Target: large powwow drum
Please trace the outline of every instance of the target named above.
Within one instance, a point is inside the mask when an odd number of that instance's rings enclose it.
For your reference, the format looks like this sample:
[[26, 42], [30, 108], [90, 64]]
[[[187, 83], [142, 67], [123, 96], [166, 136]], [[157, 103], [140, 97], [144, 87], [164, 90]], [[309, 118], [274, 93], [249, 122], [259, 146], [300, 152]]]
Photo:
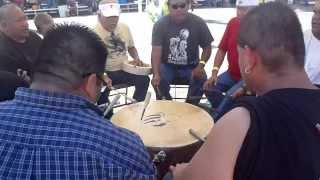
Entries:
[[199, 148], [203, 142], [199, 139], [205, 139], [213, 125], [213, 120], [209, 114], [200, 108], [187, 103], [171, 101], [166, 101], [151, 101], [149, 105], [148, 105], [142, 118], [141, 117], [143, 109], [143, 103], [138, 103], [130, 105], [120, 110], [113, 116], [111, 121], [116, 125], [130, 130], [138, 134], [141, 138], [154, 159], [154, 161], [158, 168], [158, 173], [160, 178], [167, 172], [170, 165], [182, 162], [188, 162]]

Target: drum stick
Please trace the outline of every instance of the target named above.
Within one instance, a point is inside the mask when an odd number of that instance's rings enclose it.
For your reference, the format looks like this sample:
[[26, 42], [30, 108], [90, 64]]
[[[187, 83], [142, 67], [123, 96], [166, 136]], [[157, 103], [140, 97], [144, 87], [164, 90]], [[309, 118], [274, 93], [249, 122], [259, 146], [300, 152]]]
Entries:
[[191, 129], [189, 129], [189, 131], [190, 135], [191, 135], [195, 138], [201, 141], [201, 142], [205, 142], [205, 139], [201, 137], [200, 136], [195, 130]]
[[116, 104], [120, 97], [119, 93], [117, 96], [115, 96], [108, 106], [104, 112], [104, 116], [106, 116], [115, 104]]
[[112, 90], [116, 92], [118, 94], [123, 96], [128, 99], [132, 102], [134, 102], [132, 103], [139, 102], [133, 98], [130, 97], [125, 94], [120, 92], [115, 88], [113, 86], [109, 88], [111, 89], [109, 90]]
[[234, 96], [237, 91], [238, 90], [244, 86], [244, 82], [245, 81], [241, 80], [233, 86], [227, 91], [225, 96], [219, 105], [215, 110], [213, 114], [213, 118], [214, 120], [218, 120], [223, 113], [224, 108], [231, 104]]
[[147, 107], [150, 102], [151, 97], [151, 93], [149, 92], [147, 92], [144, 103], [143, 112], [142, 110], [141, 121], [143, 118], [144, 114]]
[[161, 92], [159, 88], [160, 87], [156, 87], [156, 90], [158, 95], [161, 99], [159, 100], [165, 100], [167, 98], [164, 96], [162, 96]]

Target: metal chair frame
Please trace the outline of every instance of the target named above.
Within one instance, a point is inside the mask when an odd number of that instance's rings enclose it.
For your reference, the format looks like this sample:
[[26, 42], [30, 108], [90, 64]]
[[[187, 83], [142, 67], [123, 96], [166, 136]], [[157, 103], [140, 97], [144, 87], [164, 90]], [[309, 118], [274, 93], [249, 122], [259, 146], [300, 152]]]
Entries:
[[[133, 85], [130, 85], [126, 83], [121, 83], [123, 84], [118, 84], [113, 86], [116, 90], [123, 89], [125, 89], [125, 95], [128, 95], [129, 90], [127, 89]], [[123, 97], [125, 98], [125, 102], [122, 104], [118, 104], [112, 107], [115, 108], [127, 105], [132, 104], [132, 102], [128, 102], [128, 101], [127, 97]], [[117, 95], [119, 93], [112, 93], [112, 91], [111, 89], [109, 97]]]

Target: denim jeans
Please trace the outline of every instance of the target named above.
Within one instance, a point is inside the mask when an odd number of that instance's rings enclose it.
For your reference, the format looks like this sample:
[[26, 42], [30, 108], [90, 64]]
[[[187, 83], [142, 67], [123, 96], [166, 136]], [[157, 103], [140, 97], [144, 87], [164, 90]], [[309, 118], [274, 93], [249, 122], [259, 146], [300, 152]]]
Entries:
[[177, 80], [179, 81], [186, 82], [186, 84], [190, 85], [188, 91], [186, 102], [192, 104], [197, 105], [200, 101], [201, 98], [203, 94], [203, 85], [207, 78], [205, 74], [202, 78], [198, 79], [193, 79], [192, 74], [193, 67], [181, 67], [173, 65], [167, 64], [161, 64], [160, 69], [160, 74], [161, 78], [160, 82], [159, 93], [157, 89], [156, 92], [157, 99], [161, 99], [164, 98], [168, 100], [172, 100], [172, 98], [169, 92], [170, 92], [170, 84]]
[[[109, 71], [107, 72], [108, 76], [112, 81], [112, 84], [115, 85], [125, 83], [130, 85], [135, 86], [135, 89], [133, 97], [135, 99], [138, 101], [143, 101], [145, 98], [146, 94], [148, 90], [150, 79], [148, 76], [139, 75], [131, 74], [120, 70], [118, 71]], [[110, 91], [107, 87], [106, 90], [103, 92], [102, 93], [98, 101], [98, 104], [103, 104], [107, 102], [109, 102], [108, 98]]]
[[217, 108], [218, 106], [221, 102], [224, 97], [224, 96], [222, 93], [227, 91], [239, 81], [232, 79], [228, 71], [227, 71], [219, 75], [217, 80], [216, 85], [214, 85], [207, 91], [205, 93], [210, 103], [213, 108]]

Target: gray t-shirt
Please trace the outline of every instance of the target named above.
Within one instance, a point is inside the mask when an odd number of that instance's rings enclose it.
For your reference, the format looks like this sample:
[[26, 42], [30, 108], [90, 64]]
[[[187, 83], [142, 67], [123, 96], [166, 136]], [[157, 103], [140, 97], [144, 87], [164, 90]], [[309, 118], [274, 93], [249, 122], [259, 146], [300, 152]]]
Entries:
[[178, 25], [171, 21], [170, 16], [165, 16], [158, 21], [153, 27], [152, 40], [152, 46], [162, 46], [162, 63], [166, 63], [171, 64], [182, 66], [194, 66], [198, 64], [199, 58], [199, 47], [204, 48], [210, 46], [213, 38], [206, 24], [203, 19], [193, 14], [188, 13], [186, 20], [184, 23]]

